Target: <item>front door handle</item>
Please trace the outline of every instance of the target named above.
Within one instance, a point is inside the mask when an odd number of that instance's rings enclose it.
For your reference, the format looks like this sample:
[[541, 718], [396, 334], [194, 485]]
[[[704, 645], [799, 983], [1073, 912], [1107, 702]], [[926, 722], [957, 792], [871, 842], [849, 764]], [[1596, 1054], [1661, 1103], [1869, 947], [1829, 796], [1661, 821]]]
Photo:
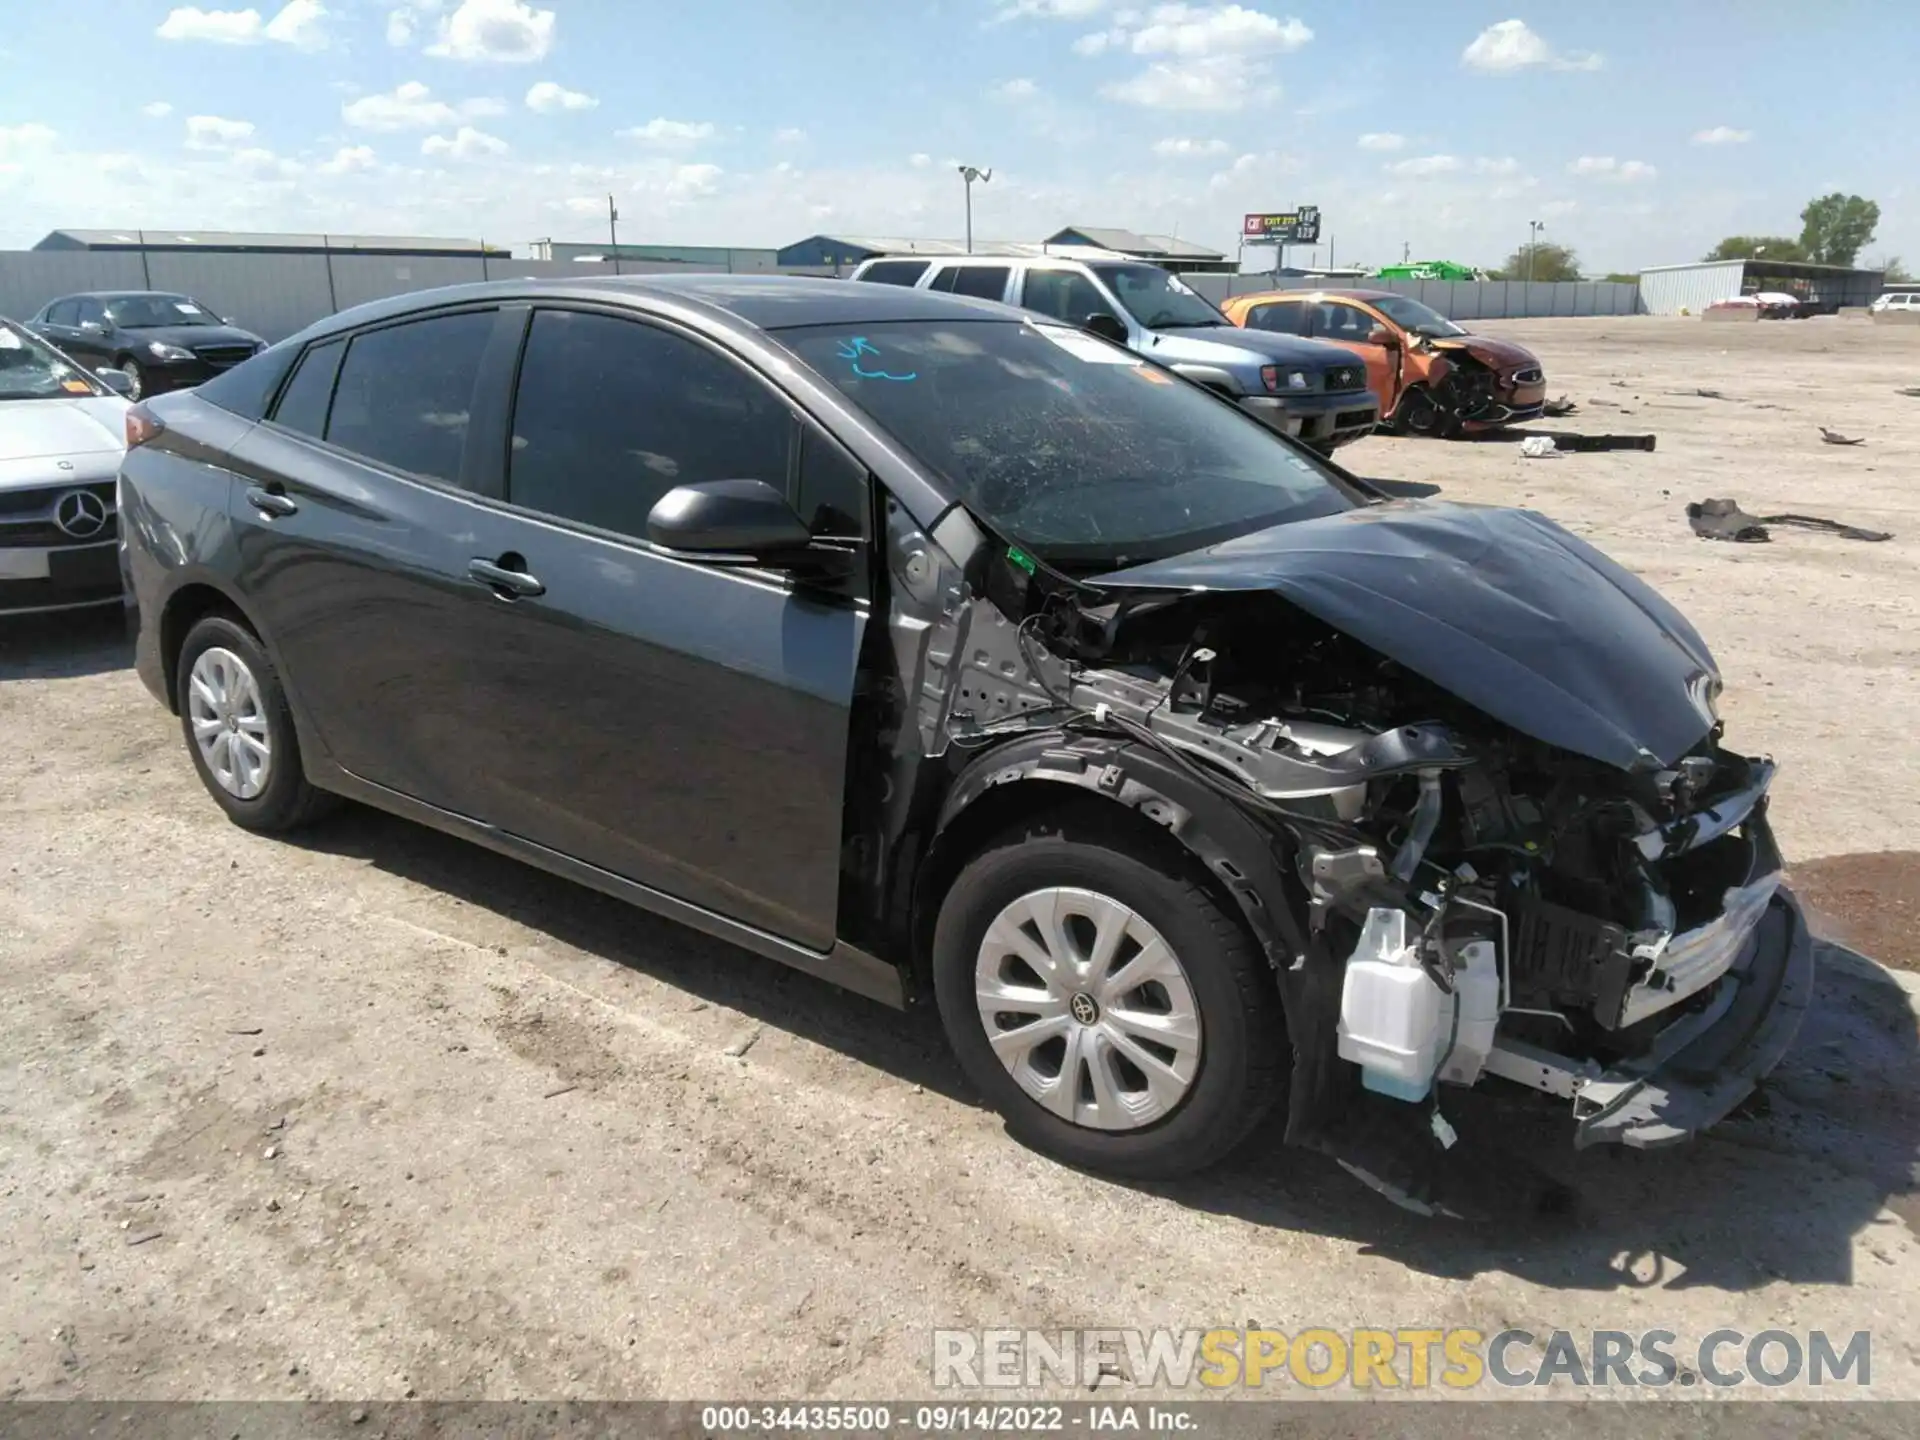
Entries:
[[298, 510], [298, 504], [290, 497], [281, 492], [260, 487], [252, 487], [247, 490], [245, 498], [255, 509], [269, 516], [290, 516]]
[[[506, 592], [501, 598], [533, 597], [543, 594], [546, 587], [538, 579], [522, 570], [482, 558], [474, 558], [469, 562], [468, 573], [472, 578], [495, 589], [496, 593]], [[511, 558], [503, 555], [502, 560]]]

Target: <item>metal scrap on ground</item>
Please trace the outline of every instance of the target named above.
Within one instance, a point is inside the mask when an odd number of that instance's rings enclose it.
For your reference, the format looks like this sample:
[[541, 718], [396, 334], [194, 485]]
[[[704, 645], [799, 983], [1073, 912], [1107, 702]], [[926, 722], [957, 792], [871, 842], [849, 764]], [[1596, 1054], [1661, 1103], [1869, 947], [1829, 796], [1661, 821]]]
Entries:
[[1769, 526], [1789, 526], [1814, 530], [1863, 541], [1878, 542], [1892, 538], [1891, 533], [1869, 530], [1818, 517], [1789, 513], [1761, 516], [1754, 516], [1741, 510], [1736, 499], [1710, 499], [1686, 505], [1687, 520], [1699, 538], [1740, 543], [1763, 543], [1771, 541]]
[[1834, 445], [1860, 445], [1865, 443], [1864, 437], [1854, 438], [1845, 436], [1823, 426], [1819, 427], [1822, 440], [1826, 443]]

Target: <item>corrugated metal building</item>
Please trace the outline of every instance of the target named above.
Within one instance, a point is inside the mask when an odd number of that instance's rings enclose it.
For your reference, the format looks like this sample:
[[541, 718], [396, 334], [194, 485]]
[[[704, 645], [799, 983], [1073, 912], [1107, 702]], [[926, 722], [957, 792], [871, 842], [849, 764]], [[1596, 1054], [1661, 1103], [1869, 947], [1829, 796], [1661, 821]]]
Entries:
[[1047, 245], [1085, 246], [1114, 252], [1151, 263], [1173, 273], [1232, 273], [1238, 262], [1229, 260], [1222, 252], [1168, 235], [1146, 234], [1110, 227], [1070, 226], [1048, 238]]
[[1793, 294], [1819, 312], [1832, 313], [1845, 306], [1866, 306], [1882, 292], [1883, 271], [1751, 258], [1647, 268], [1640, 271], [1640, 297], [1647, 314], [1698, 314], [1715, 302], [1768, 291]]
[[778, 263], [778, 251], [774, 248], [631, 243], [621, 242], [616, 246], [606, 243], [567, 242], [544, 239], [531, 242], [530, 253], [534, 259], [571, 262], [602, 259], [610, 261], [617, 255], [622, 262], [698, 265], [702, 270], [735, 273], [758, 273], [774, 269]]

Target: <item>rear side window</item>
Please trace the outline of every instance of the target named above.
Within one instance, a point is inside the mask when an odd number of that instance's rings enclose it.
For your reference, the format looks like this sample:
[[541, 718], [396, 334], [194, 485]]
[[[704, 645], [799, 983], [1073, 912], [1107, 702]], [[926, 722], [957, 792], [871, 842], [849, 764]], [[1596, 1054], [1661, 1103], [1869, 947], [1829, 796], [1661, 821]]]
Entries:
[[288, 369], [299, 354], [297, 347], [283, 344], [265, 351], [199, 385], [194, 392], [198, 397], [231, 413], [250, 420], [262, 420]]
[[513, 416], [508, 498], [515, 505], [644, 540], [648, 513], [665, 492], [679, 485], [721, 479], [761, 479], [786, 494], [794, 421], [784, 402], [740, 367], [689, 338], [634, 321], [592, 313], [546, 310], [535, 314], [524, 352]]
[[868, 266], [859, 276], [862, 281], [909, 287], [914, 286], [929, 268], [930, 261], [878, 261]]
[[73, 300], [65, 300], [51, 307], [47, 316], [47, 323], [69, 326], [77, 324], [78, 318], [78, 302]]
[[1248, 314], [1247, 328], [1297, 335], [1304, 335], [1306, 311], [1304, 304], [1296, 302], [1267, 304], [1253, 307]]
[[326, 441], [384, 466], [449, 483], [458, 483], [476, 378], [495, 320], [494, 311], [483, 311], [431, 317], [360, 334], [352, 339], [340, 368], [325, 434]]
[[281, 396], [273, 415], [274, 423], [317, 439], [324, 436], [329, 405], [332, 398], [335, 380], [346, 347], [343, 341], [336, 340], [308, 349]]
[[1003, 266], [965, 266], [957, 268], [951, 290], [956, 294], [998, 301], [1004, 298], [1011, 269]]
[[1099, 313], [1112, 314], [1113, 306], [1085, 276], [1073, 271], [1049, 270], [1031, 270], [1025, 275], [1020, 302], [1024, 307], [1072, 325], [1082, 325], [1091, 315]]

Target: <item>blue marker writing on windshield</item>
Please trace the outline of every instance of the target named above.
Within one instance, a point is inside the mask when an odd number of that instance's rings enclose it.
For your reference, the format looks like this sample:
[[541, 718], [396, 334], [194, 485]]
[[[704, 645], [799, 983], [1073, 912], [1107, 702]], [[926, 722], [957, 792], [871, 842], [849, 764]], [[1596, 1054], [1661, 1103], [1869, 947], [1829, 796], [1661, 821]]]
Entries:
[[853, 374], [860, 378], [901, 382], [917, 380], [917, 371], [901, 374], [863, 368], [860, 362], [864, 356], [878, 356], [879, 350], [864, 337], [855, 337], [841, 342], [839, 350], [840, 357], [850, 362]]

